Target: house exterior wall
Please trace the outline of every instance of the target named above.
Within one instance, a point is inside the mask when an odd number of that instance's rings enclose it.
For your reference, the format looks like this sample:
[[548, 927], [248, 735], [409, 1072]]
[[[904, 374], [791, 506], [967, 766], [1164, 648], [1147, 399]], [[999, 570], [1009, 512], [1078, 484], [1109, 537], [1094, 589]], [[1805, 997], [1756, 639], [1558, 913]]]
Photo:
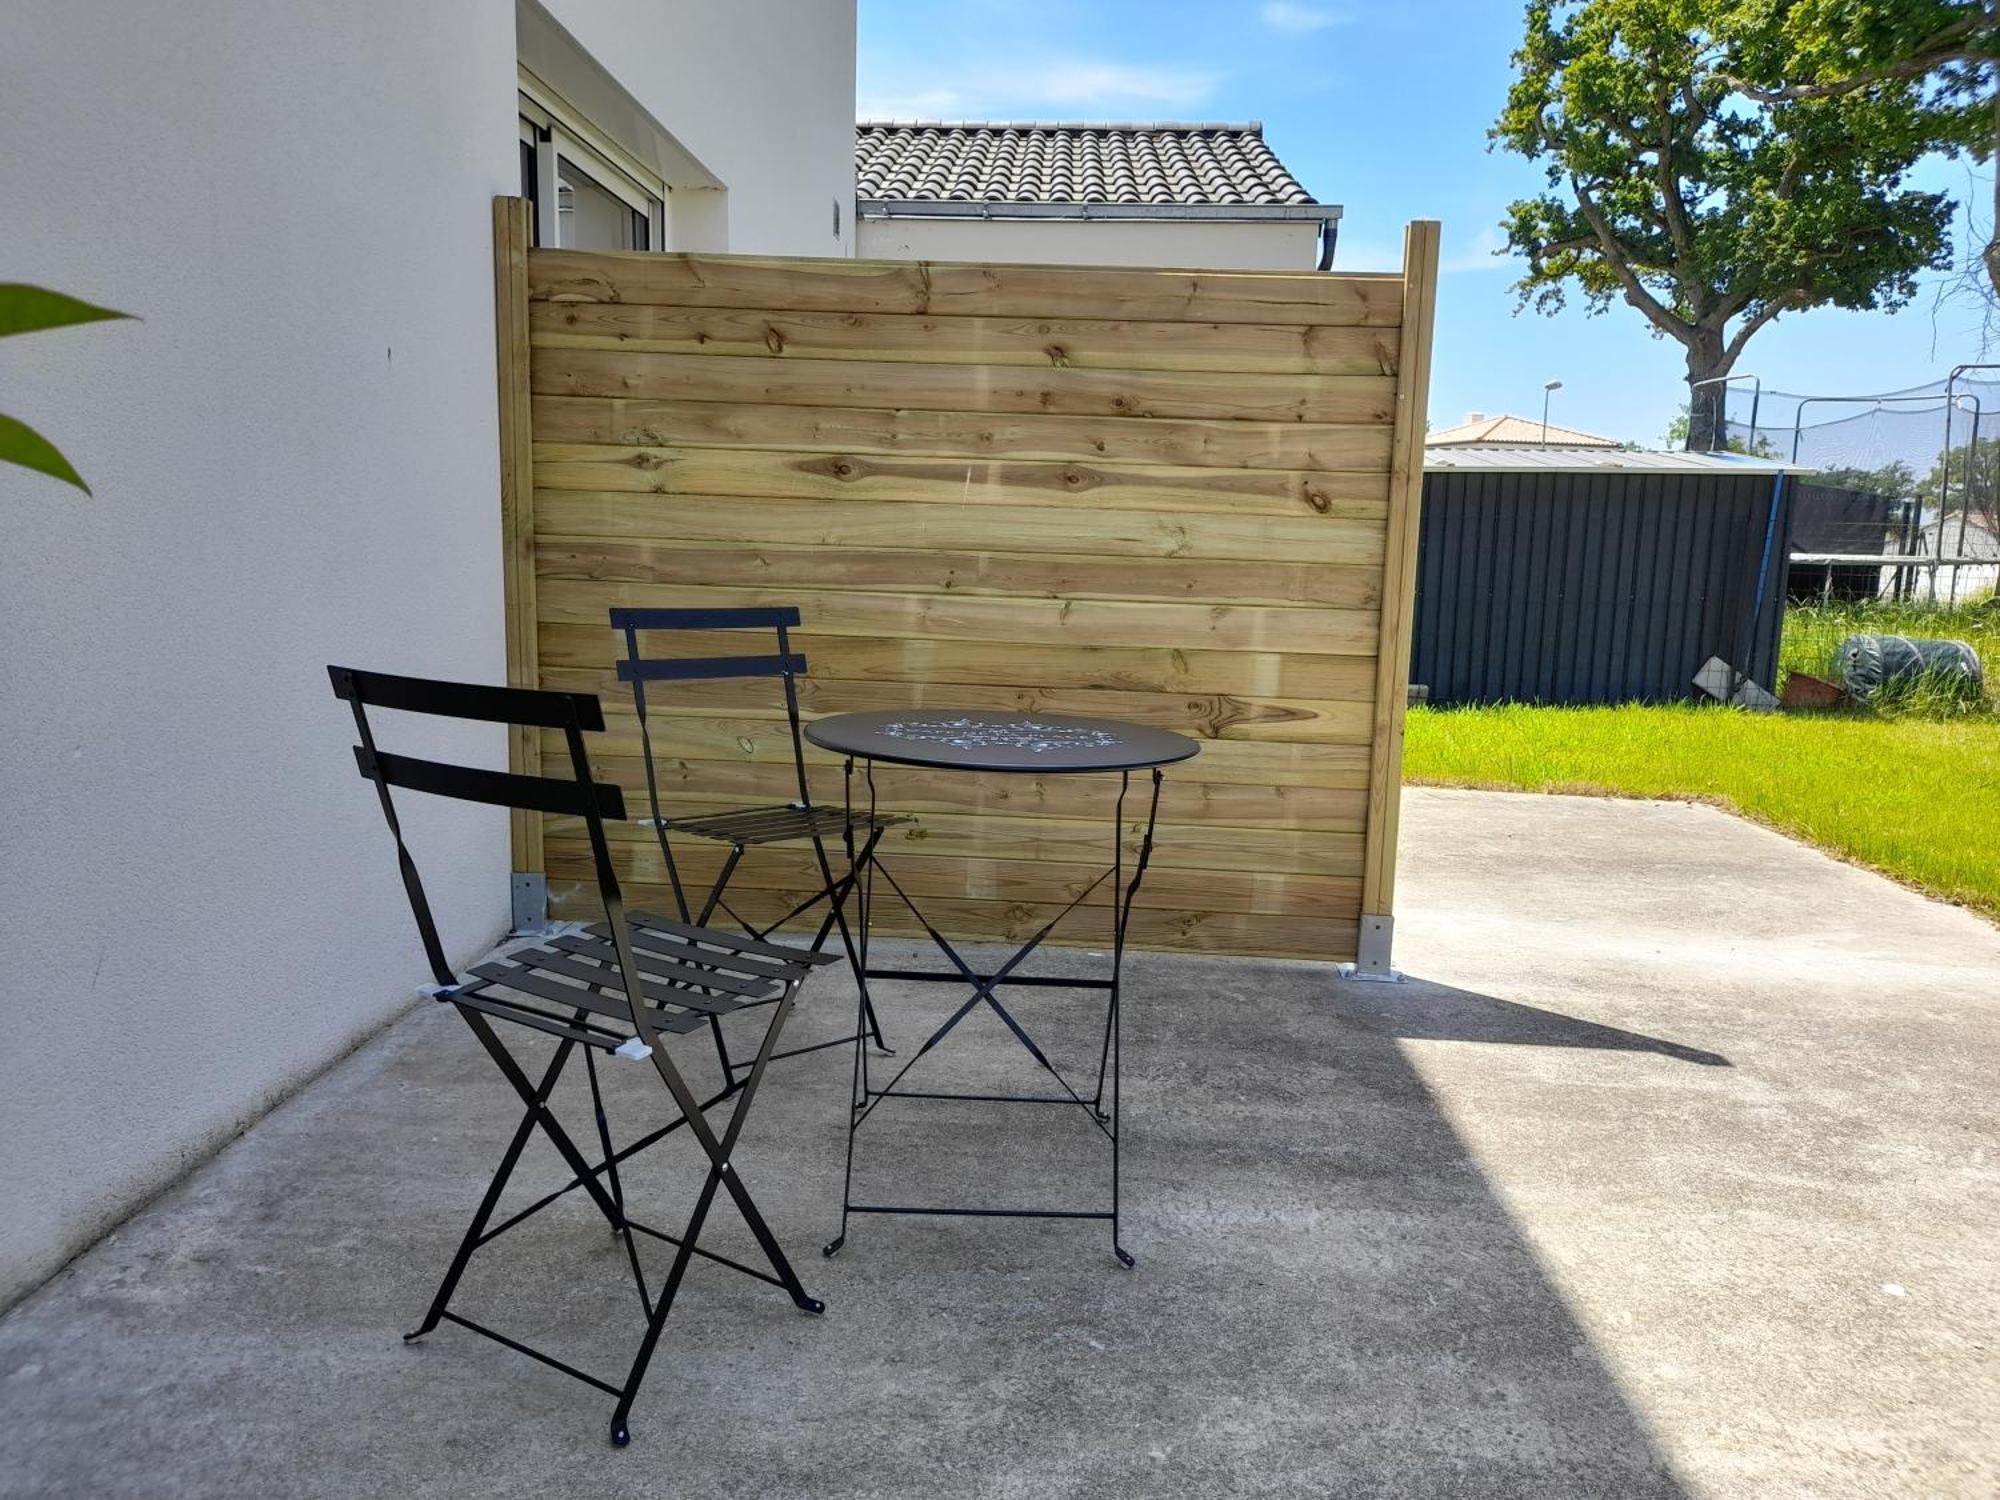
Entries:
[[[0, 340], [0, 407], [58, 441], [93, 485], [94, 497], [0, 466], [0, 714], [0, 906], [10, 941], [0, 951], [0, 1307], [402, 1007], [427, 975], [380, 814], [348, 755], [353, 723], [326, 683], [328, 661], [488, 682], [504, 677], [490, 198], [519, 191], [515, 14], [511, 0], [285, 5], [213, 0], [136, 8], [119, 0], [28, 0], [10, 7], [0, 75], [0, 277], [57, 287], [144, 318]], [[852, 5], [565, 3], [555, 9], [727, 186], [728, 248], [834, 255], [831, 199], [852, 176]], [[507, 923], [508, 825], [501, 810], [407, 798], [411, 840], [454, 961], [481, 951]], [[396, 724], [396, 747], [502, 766], [502, 734]]]
[[[23, 1290], [409, 1000], [425, 972], [380, 816], [347, 751], [353, 725], [325, 679], [329, 660], [492, 681], [503, 673], [489, 198], [518, 183], [511, 27], [491, 0], [333, 8], [199, 0], [140, 14], [118, 0], [38, 0], [12, 7], [0, 80], [0, 264], [7, 278], [52, 285], [144, 318], [0, 341], [0, 407], [57, 440], [95, 489], [91, 498], [16, 468], [0, 468], [0, 639], [0, 850], [0, 901], [10, 938], [0, 956], [0, 1303]], [[505, 927], [505, 817], [426, 810], [413, 834], [453, 956], [473, 954]], [[498, 733], [414, 742], [502, 765]]]
[[1198, 221], [933, 219], [868, 217], [862, 221], [858, 254], [866, 258], [1127, 266], [1193, 267], [1242, 270], [1310, 270], [1317, 266], [1319, 226], [1316, 221], [1228, 222]]
[[[689, 246], [737, 253], [842, 256], [855, 255], [853, 202], [856, 11], [852, 0], [729, 0], [545, 0], [546, 9], [576, 40], [614, 71], [624, 88], [725, 184], [726, 242]], [[668, 248], [678, 248], [670, 223]]]

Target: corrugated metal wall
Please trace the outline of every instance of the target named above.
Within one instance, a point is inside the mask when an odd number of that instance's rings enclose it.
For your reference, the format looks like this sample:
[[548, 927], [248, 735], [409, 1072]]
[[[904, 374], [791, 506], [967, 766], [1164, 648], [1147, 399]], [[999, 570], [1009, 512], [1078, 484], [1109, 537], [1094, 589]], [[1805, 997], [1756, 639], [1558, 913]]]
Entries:
[[[1773, 492], [1770, 475], [1438, 471], [1425, 476], [1411, 681], [1428, 686], [1433, 704], [1517, 701], [1578, 704], [1678, 701], [1695, 695], [1690, 680], [1711, 655], [1737, 663], [1757, 589]], [[1782, 495], [1763, 601], [1745, 664], [1757, 683], [1772, 688], [1784, 599], [1789, 503]]]

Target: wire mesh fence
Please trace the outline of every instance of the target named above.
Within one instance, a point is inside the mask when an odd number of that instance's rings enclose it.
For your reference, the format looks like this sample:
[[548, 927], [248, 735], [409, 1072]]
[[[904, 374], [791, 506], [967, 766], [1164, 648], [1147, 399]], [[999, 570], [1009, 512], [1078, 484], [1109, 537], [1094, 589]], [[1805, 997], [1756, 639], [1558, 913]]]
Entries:
[[1797, 495], [1787, 590], [1794, 599], [1857, 600], [1880, 597], [1952, 604], [1991, 595], [2000, 579], [2000, 366], [1968, 366], [1928, 385], [1865, 395], [1811, 395], [1763, 390], [1754, 382], [1737, 381], [1719, 389], [1718, 444], [1736, 451], [1792, 461], [1818, 471], [1803, 478]]

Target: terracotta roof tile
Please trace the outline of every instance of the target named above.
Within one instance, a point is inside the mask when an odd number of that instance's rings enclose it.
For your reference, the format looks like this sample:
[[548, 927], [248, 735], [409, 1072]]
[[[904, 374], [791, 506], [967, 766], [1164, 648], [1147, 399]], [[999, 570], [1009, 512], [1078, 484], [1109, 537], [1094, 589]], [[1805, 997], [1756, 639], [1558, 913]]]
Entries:
[[1457, 426], [1428, 433], [1425, 438], [1426, 447], [1446, 447], [1464, 445], [1493, 446], [1521, 445], [1537, 447], [1618, 447], [1617, 440], [1552, 424], [1545, 426], [1538, 420], [1502, 414], [1472, 418]]
[[864, 122], [856, 127], [857, 195], [864, 199], [1023, 203], [1310, 205], [1316, 202], [1265, 145], [1260, 125], [1174, 124], [1053, 124]]

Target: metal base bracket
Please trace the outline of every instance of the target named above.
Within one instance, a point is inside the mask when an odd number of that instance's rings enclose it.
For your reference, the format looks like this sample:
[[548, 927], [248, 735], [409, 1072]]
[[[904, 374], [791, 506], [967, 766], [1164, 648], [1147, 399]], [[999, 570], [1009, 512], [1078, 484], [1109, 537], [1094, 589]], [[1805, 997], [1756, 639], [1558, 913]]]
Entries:
[[516, 872], [511, 875], [511, 930], [518, 933], [540, 932], [549, 925], [546, 874]]
[[1405, 978], [1391, 963], [1393, 943], [1394, 917], [1386, 915], [1364, 915], [1360, 920], [1356, 962], [1338, 964], [1337, 969], [1342, 978], [1360, 981], [1397, 983]]

